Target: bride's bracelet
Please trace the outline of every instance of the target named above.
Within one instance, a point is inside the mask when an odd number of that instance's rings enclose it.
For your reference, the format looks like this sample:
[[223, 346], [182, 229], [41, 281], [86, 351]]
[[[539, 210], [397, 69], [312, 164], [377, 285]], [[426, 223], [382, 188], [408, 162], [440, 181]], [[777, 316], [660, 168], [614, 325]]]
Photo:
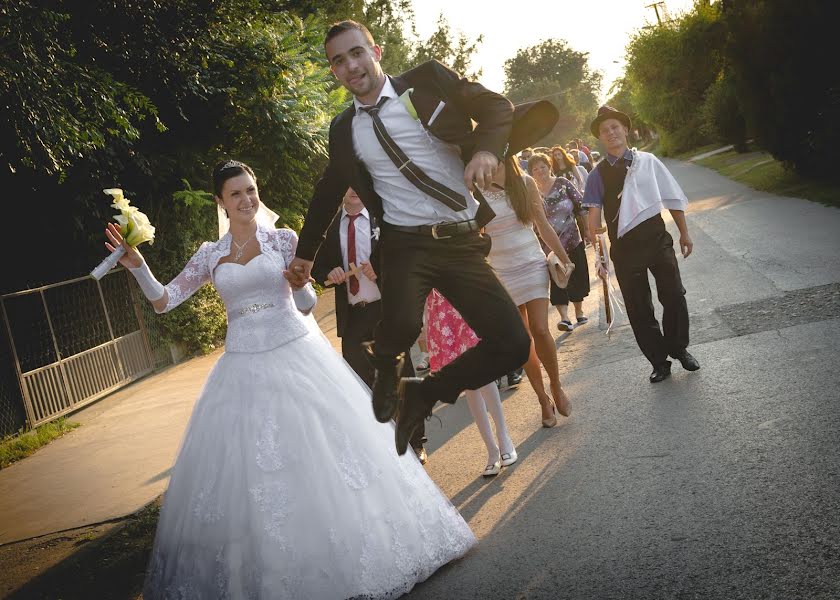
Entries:
[[128, 268], [129, 272], [133, 275], [146, 298], [151, 301], [156, 301], [163, 297], [165, 293], [165, 288], [154, 276], [151, 272], [147, 264], [144, 260], [140, 266], [135, 268]]

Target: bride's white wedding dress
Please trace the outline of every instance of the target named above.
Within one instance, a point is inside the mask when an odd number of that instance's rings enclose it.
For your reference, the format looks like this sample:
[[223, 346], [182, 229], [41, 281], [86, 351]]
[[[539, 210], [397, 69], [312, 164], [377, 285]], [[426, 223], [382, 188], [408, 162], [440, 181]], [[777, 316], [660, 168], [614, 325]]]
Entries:
[[301, 598], [308, 599], [393, 598], [403, 594], [447, 562], [462, 556], [476, 541], [465, 521], [430, 479], [412, 452], [400, 457], [395, 453], [393, 424], [378, 424], [372, 413], [370, 392], [332, 347], [313, 319], [297, 312], [282, 272], [292, 257], [297, 238], [291, 230], [259, 227], [257, 234], [262, 253], [244, 265], [218, 262], [230, 252], [230, 235], [202, 246], [181, 274], [167, 286], [170, 310], [211, 279], [226, 304], [229, 322], [226, 350], [211, 372], [190, 418], [164, 500], [144, 588], [144, 599]]

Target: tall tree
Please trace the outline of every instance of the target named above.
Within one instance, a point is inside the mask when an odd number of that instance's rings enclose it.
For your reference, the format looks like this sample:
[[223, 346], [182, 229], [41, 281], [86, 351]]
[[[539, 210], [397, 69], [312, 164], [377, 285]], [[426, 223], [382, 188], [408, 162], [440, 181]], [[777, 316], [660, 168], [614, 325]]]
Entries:
[[633, 104], [641, 118], [654, 125], [661, 136], [665, 150], [676, 152], [705, 143], [708, 139], [704, 134], [702, 110], [707, 90], [718, 78], [723, 67], [723, 49], [725, 31], [721, 22], [719, 5], [700, 2], [688, 13], [659, 26], [640, 30], [631, 40], [627, 49], [627, 64], [625, 76], [628, 81]]
[[[323, 151], [325, 127], [344, 99], [343, 91], [331, 90], [332, 79], [322, 60], [323, 25], [312, 20], [303, 21], [277, 8], [276, 3], [247, 0], [173, 0], [169, 2], [122, 0], [93, 0], [81, 4], [67, 0], [20, 0], [0, 5], [0, 26], [6, 51], [0, 57], [0, 92], [6, 109], [0, 117], [0, 178], [5, 189], [37, 200], [42, 213], [50, 215], [48, 239], [66, 250], [33, 269], [31, 265], [4, 275], [3, 286], [33, 285], [84, 274], [101, 254], [101, 225], [111, 212], [101, 190], [118, 185], [158, 223], [166, 223], [171, 213], [172, 194], [183, 187], [182, 179], [209, 190], [209, 169], [222, 156], [236, 156], [255, 163], [266, 203], [282, 213], [286, 224], [295, 225], [316, 176], [312, 165]], [[20, 247], [26, 235], [20, 228], [3, 237], [3, 249]], [[25, 221], [33, 207], [14, 202], [8, 217]], [[189, 234], [189, 224], [180, 221], [178, 231]]]
[[481, 70], [471, 71], [471, 62], [479, 46], [483, 41], [483, 35], [471, 41], [462, 31], [455, 36], [445, 16], [440, 14], [437, 23], [437, 28], [427, 39], [415, 45], [415, 49], [411, 54], [411, 62], [416, 65], [431, 59], [435, 59], [445, 64], [458, 73], [472, 79], [476, 79], [481, 76]]
[[630, 82], [625, 78], [621, 78], [614, 83], [610, 90], [611, 95], [605, 103], [626, 114], [630, 117], [633, 128], [633, 136], [638, 131], [638, 138], [634, 138], [630, 140], [632, 143], [643, 145], [651, 141], [655, 133], [655, 129], [638, 113], [632, 100], [632, 92]]
[[588, 54], [573, 50], [564, 40], [548, 39], [535, 46], [520, 49], [513, 58], [507, 60], [504, 66], [506, 95], [515, 103], [546, 98], [558, 107], [561, 117], [554, 129], [540, 144], [545, 145], [564, 144], [570, 137], [588, 137], [588, 121], [597, 109], [597, 97], [603, 75], [590, 69], [588, 62]]
[[778, 0], [760, 0], [742, 3], [724, 0], [721, 4], [727, 35], [725, 52], [738, 101], [744, 110], [749, 128], [759, 143], [776, 157], [801, 173], [823, 179], [840, 181], [840, 171], [834, 167], [836, 152], [836, 135], [840, 128], [840, 71], [834, 61], [836, 38], [836, 18], [829, 15], [829, 4], [824, 2], [782, 2]]

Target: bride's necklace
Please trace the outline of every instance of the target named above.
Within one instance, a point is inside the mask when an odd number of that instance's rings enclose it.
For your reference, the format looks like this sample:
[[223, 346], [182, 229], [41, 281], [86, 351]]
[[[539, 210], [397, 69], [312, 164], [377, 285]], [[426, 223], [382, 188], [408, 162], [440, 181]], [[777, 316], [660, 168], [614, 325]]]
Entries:
[[256, 232], [254, 232], [246, 241], [241, 244], [237, 243], [231, 236], [231, 242], [235, 245], [237, 249], [233, 259], [235, 262], [239, 262], [243, 254], [245, 248], [250, 241], [254, 237]]

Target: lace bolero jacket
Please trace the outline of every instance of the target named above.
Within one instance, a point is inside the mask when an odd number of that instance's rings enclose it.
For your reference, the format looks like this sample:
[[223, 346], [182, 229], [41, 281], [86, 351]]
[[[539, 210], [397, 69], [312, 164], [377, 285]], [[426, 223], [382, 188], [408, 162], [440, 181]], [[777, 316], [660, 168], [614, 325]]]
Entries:
[[[293, 303], [291, 289], [281, 273], [293, 259], [297, 243], [297, 234], [289, 229], [277, 229], [258, 224], [255, 238], [259, 243], [261, 253], [269, 259], [251, 269], [250, 276], [265, 284], [246, 290], [230, 279], [231, 275], [227, 271], [222, 285], [217, 285], [216, 268], [222, 258], [230, 254], [232, 236], [228, 233], [215, 242], [204, 242], [177, 276], [165, 286], [168, 296], [168, 304], [158, 313], [167, 312], [177, 307], [195, 293], [200, 287], [209, 282], [214, 284], [225, 302], [228, 318], [228, 331], [225, 350], [247, 352], [262, 351], [277, 347], [307, 333], [308, 329], [303, 317]], [[237, 272], [235, 276], [244, 277]]]

